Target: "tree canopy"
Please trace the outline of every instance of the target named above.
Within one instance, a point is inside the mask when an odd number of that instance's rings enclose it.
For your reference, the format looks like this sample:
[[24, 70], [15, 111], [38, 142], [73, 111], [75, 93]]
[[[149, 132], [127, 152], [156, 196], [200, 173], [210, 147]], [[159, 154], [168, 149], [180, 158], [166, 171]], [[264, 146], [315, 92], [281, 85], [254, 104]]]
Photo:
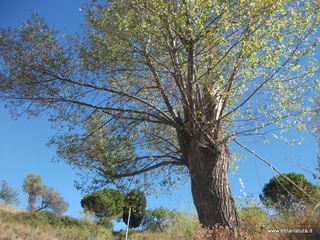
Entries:
[[[299, 174], [291, 172], [286, 174], [276, 176], [270, 179], [268, 183], [264, 185], [263, 193], [260, 197], [263, 203], [268, 207], [273, 207], [276, 209], [280, 210], [292, 207], [295, 203], [297, 204], [299, 203], [306, 204], [310, 203], [310, 196], [313, 197], [320, 196], [320, 188], [317, 186], [311, 183], [305, 178], [303, 174]], [[304, 190], [308, 195], [308, 196], [287, 179], [288, 178], [298, 186]]]
[[87, 211], [94, 213], [95, 216], [99, 218], [108, 217], [106, 218], [114, 217], [121, 214], [124, 202], [124, 195], [120, 192], [116, 190], [106, 188], [101, 190], [85, 195], [81, 201], [81, 206]]
[[17, 198], [18, 193], [17, 192], [16, 190], [8, 185], [7, 181], [3, 180], [0, 189], [0, 199], [6, 204], [17, 204], [19, 202]]
[[130, 228], [134, 228], [139, 227], [143, 220], [146, 214], [146, 199], [145, 194], [141, 191], [137, 189], [133, 189], [128, 193], [126, 194], [123, 207], [123, 220], [127, 225], [128, 221], [129, 213], [130, 212], [129, 226]]
[[[282, 131], [292, 126], [302, 128], [303, 113], [307, 110], [304, 89], [315, 89], [317, 82], [309, 79], [317, 70], [317, 65], [311, 54], [319, 42], [315, 35], [319, 22], [317, 1], [275, 1], [255, 0], [250, 2], [240, 1], [126, 1], [114, 0], [105, 5], [94, 3], [87, 8], [87, 22], [84, 39], [79, 42], [71, 38], [70, 44], [63, 45], [57, 31], [47, 26], [41, 18], [35, 15], [20, 28], [0, 31], [0, 54], [2, 61], [0, 89], [2, 99], [12, 100], [13, 106], [24, 106], [33, 116], [46, 109], [51, 109], [52, 119], [70, 122], [70, 131], [52, 141], [58, 147], [58, 155], [73, 165], [96, 172], [93, 183], [105, 183], [152, 170], [167, 168], [168, 173], [177, 171], [186, 164], [176, 131], [179, 125], [192, 121], [195, 128], [204, 129], [224, 128], [223, 139], [229, 139], [235, 136], [260, 135], [280, 126]], [[198, 139], [203, 144], [214, 140], [209, 135]], [[81, 127], [83, 132], [73, 131]], [[96, 138], [104, 140], [92, 143]], [[171, 183], [167, 177], [163, 183]]]
[[36, 211], [40, 211], [45, 209], [49, 209], [53, 211], [54, 212], [61, 214], [67, 211], [69, 204], [66, 202], [64, 200], [59, 193], [52, 188], [51, 187], [47, 187], [45, 186], [44, 190], [40, 196], [41, 198], [40, 206], [36, 209]]
[[47, 110], [53, 123], [63, 123], [65, 133], [52, 139], [51, 143], [56, 146], [58, 157], [79, 168], [85, 177], [78, 185], [81, 189], [88, 187], [101, 188], [109, 184], [124, 188], [132, 184], [146, 188], [153, 184], [157, 186], [170, 186], [190, 176], [193, 197], [201, 224], [210, 227], [217, 223], [227, 226], [239, 226], [239, 219], [234, 207], [227, 176], [229, 143], [234, 137], [253, 136], [282, 138], [289, 143], [294, 142], [284, 137], [285, 131], [290, 128], [303, 129], [306, 115], [310, 110], [308, 99], [311, 91], [319, 87], [319, 83], [313, 76], [318, 70], [317, 60], [313, 55], [319, 44], [319, 0], [250, 0], [196, 0], [111, 0], [107, 2], [95, 1], [87, 5], [86, 16], [87, 23], [82, 35], [64, 37], [50, 27], [36, 14], [20, 28], [0, 30], [0, 98], [9, 102], [11, 107], [22, 109], [32, 115], [37, 115]]

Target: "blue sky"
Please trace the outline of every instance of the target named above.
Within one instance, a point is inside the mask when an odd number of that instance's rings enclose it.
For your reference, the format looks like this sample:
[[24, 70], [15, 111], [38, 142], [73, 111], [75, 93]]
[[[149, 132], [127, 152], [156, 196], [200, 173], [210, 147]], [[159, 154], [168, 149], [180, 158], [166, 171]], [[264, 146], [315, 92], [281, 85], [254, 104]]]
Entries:
[[[43, 183], [56, 189], [70, 205], [67, 215], [79, 217], [81, 193], [74, 188], [73, 181], [78, 179], [75, 171], [62, 162], [56, 163], [51, 161], [55, 152], [46, 145], [50, 136], [54, 135], [54, 131], [45, 117], [27, 119], [24, 115], [17, 120], [13, 119], [4, 107], [4, 103], [0, 103], [0, 180], [6, 180], [12, 186], [19, 190], [20, 208], [25, 208], [27, 196], [20, 190], [24, 178], [27, 174], [32, 173], [41, 176]], [[70, 1], [60, 0], [51, 1], [47, 0], [0, 0], [0, 28], [16, 27], [22, 24], [30, 15], [33, 10], [44, 18], [49, 25], [64, 32], [78, 32], [80, 24], [84, 23], [83, 13], [79, 9], [85, 1], [75, 0]], [[314, 171], [316, 164], [317, 146], [311, 134], [297, 133], [292, 131], [290, 135], [301, 135], [306, 139], [302, 145], [290, 146], [276, 140], [267, 145], [253, 140], [249, 137], [241, 139], [241, 142], [251, 148], [274, 164], [279, 169], [284, 172], [294, 171], [305, 174], [310, 181], [314, 182], [309, 171]], [[240, 189], [239, 178], [243, 180], [245, 187], [244, 191], [248, 194], [260, 194], [263, 186], [273, 175], [271, 169], [259, 160], [244, 151], [239, 151], [248, 157], [239, 164], [239, 170], [230, 176], [231, 189], [234, 195], [241, 195]], [[156, 197], [151, 195], [147, 199], [149, 208], [164, 206], [168, 208], [184, 209], [188, 211], [193, 208], [190, 184], [186, 184], [178, 190], [173, 190], [171, 194], [162, 192]]]

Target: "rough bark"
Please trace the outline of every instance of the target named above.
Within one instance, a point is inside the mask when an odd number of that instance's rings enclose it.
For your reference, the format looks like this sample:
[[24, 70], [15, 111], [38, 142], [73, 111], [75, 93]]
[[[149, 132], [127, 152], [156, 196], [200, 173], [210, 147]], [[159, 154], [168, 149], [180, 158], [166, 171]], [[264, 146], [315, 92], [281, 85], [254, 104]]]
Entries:
[[229, 186], [228, 179], [228, 150], [226, 142], [210, 146], [201, 145], [195, 137], [188, 137], [184, 136], [183, 145], [184, 143], [184, 152], [187, 160], [191, 178], [191, 182], [192, 194], [200, 222], [202, 226], [210, 228], [217, 224], [221, 226], [232, 228], [238, 227], [240, 223], [240, 219], [236, 211], [234, 203]]

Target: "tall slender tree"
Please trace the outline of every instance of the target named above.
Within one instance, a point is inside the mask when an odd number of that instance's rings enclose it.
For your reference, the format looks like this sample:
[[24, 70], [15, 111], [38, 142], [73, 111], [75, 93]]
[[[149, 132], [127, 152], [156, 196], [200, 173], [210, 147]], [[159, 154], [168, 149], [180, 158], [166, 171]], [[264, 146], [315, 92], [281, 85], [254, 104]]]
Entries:
[[[48, 27], [39, 17], [35, 16], [21, 27], [13, 30], [0, 30], [0, 54], [1, 58], [0, 93], [2, 98], [34, 115], [47, 109], [53, 121], [61, 121], [69, 124], [64, 135], [57, 137], [50, 142], [56, 145], [58, 156], [85, 171], [85, 176], [92, 176], [94, 185], [101, 187], [111, 183], [121, 186], [152, 183], [171, 184], [183, 175], [190, 177], [192, 194], [200, 221], [205, 226], [222, 225], [230, 227], [238, 226], [239, 220], [230, 191], [227, 174], [229, 157], [228, 145], [234, 137], [263, 135], [277, 129], [280, 135], [290, 127], [303, 128], [304, 113], [308, 111], [306, 90], [314, 89], [318, 83], [310, 77], [318, 70], [312, 54], [318, 43], [317, 33], [319, 24], [319, 1], [313, 0], [250, 0], [110, 0], [107, 4], [96, 1], [87, 7], [84, 41], [71, 38], [69, 46], [57, 32]], [[158, 174], [160, 181], [154, 180]]]
[[28, 207], [29, 211], [34, 211], [37, 209], [35, 205], [37, 200], [37, 198], [43, 194], [45, 190], [45, 186], [42, 184], [40, 176], [34, 175], [35, 174], [30, 174], [25, 177], [22, 188], [24, 189], [22, 190], [28, 194]]

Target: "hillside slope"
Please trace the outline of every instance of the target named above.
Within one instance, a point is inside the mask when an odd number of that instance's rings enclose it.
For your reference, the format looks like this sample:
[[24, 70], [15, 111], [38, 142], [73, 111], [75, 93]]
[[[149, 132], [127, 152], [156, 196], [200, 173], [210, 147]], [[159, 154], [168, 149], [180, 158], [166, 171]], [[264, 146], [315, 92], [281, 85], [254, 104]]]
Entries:
[[72, 239], [83, 240], [104, 240], [112, 238], [112, 233], [105, 228], [89, 222], [65, 216], [61, 216], [54, 213], [45, 211], [36, 213], [31, 213], [1, 205], [0, 206], [0, 240], [68, 240]]

